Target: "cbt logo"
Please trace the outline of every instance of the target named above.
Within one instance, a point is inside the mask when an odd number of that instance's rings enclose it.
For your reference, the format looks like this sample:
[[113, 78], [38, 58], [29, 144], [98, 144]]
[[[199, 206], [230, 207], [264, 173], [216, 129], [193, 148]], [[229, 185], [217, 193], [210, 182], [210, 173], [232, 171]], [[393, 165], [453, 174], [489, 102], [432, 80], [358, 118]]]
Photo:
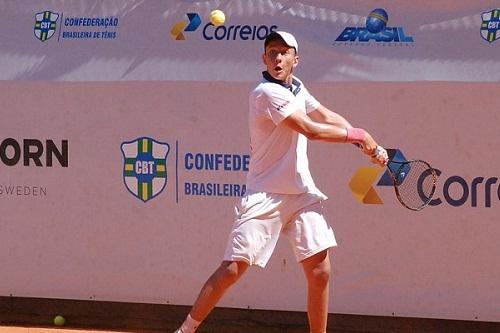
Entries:
[[[263, 40], [272, 32], [279, 28], [275, 25], [270, 26], [264, 25], [257, 26], [255, 25], [231, 25], [227, 26], [225, 25], [215, 26], [209, 22], [203, 26], [202, 33], [203, 39], [208, 41], [219, 40]], [[202, 22], [198, 13], [187, 13], [188, 20], [186, 20], [175, 23], [170, 32], [173, 39], [178, 40], [186, 40], [185, 32], [194, 32], [201, 26]]]
[[[443, 184], [442, 188], [437, 190], [433, 200], [430, 201], [429, 206], [438, 206], [443, 204], [447, 204], [454, 207], [460, 207], [470, 203], [470, 207], [480, 207], [482, 202], [485, 208], [491, 208], [495, 195], [500, 201], [500, 184], [497, 184], [498, 177], [474, 177], [470, 182], [465, 178], [458, 175], [453, 175], [441, 180], [438, 184]], [[367, 204], [383, 204], [383, 201], [374, 187], [375, 181], [377, 186], [392, 186], [392, 181], [388, 172], [383, 168], [376, 166], [359, 168], [355, 173], [349, 182], [349, 186], [354, 196], [360, 203]], [[405, 160], [404, 154], [398, 149], [388, 149], [389, 158], [396, 160]], [[418, 180], [418, 193], [424, 193], [422, 187], [426, 179], [430, 175], [423, 173]], [[435, 169], [438, 176], [442, 176], [443, 172], [439, 169]], [[385, 170], [385, 172], [380, 178], [380, 174]]]
[[392, 42], [405, 43], [413, 43], [414, 41], [413, 37], [406, 34], [403, 27], [387, 27], [388, 19], [388, 14], [383, 8], [376, 8], [367, 16], [365, 27], [346, 27], [336, 39], [335, 42], [359, 42], [366, 43], [373, 41], [380, 43], [388, 43]]
[[491, 43], [500, 38], [500, 33], [498, 33], [500, 26], [500, 9], [495, 9], [488, 12], [481, 13], [482, 20], [480, 32], [483, 39]]
[[36, 14], [35, 17], [34, 34], [39, 40], [43, 42], [51, 38], [54, 34], [56, 30], [57, 26], [57, 21], [60, 14], [49, 11], [45, 11]]
[[167, 176], [166, 161], [170, 148], [169, 144], [160, 142], [148, 137], [142, 137], [131, 141], [122, 143], [121, 148], [124, 159], [123, 173], [124, 181], [127, 190], [137, 198], [145, 202], [149, 201], [161, 193], [165, 187], [167, 182]]

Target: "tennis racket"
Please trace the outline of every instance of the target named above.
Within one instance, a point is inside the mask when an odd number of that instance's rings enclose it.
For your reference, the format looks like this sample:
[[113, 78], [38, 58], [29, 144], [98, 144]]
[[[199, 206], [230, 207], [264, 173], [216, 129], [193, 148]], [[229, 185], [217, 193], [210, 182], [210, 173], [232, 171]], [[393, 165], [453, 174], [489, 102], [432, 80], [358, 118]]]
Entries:
[[[436, 190], [437, 178], [437, 174], [434, 168], [427, 162], [423, 160], [398, 160], [393, 158], [389, 160], [386, 166], [392, 182], [398, 201], [406, 208], [415, 211], [423, 210], [432, 200]], [[389, 149], [390, 152], [389, 156], [394, 158], [394, 150]], [[363, 149], [362, 145], [355, 143], [358, 148]]]
[[406, 208], [415, 211], [423, 210], [432, 200], [436, 190], [437, 178], [437, 173], [428, 162], [421, 160], [412, 160], [404, 161], [390, 160], [387, 164], [387, 169], [390, 175], [398, 201]]

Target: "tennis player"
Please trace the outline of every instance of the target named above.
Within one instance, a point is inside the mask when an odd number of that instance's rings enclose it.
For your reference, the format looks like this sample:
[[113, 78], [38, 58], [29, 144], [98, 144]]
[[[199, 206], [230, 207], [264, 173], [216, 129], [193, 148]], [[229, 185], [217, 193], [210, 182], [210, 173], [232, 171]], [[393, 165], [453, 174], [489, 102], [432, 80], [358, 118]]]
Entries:
[[307, 139], [338, 143], [354, 143], [360, 145], [364, 153], [371, 157], [372, 162], [382, 165], [387, 163], [387, 152], [379, 146], [368, 132], [360, 128], [355, 128], [343, 117], [320, 104], [308, 91], [304, 85], [293, 73], [299, 62], [297, 41], [292, 34], [281, 31], [273, 32], [265, 39], [263, 61], [266, 67], [261, 81], [249, 96], [249, 125], [251, 152], [249, 171], [247, 175], [247, 192], [236, 207], [236, 217], [230, 234], [222, 263], [204, 284], [189, 314], [176, 333], [193, 333], [212, 310], [230, 286], [237, 282], [250, 265], [265, 267], [274, 250], [280, 235], [287, 237], [291, 244], [297, 261], [301, 263], [307, 280], [308, 295], [307, 300], [308, 319], [311, 333], [326, 333], [327, 322], [330, 272], [330, 263], [328, 249], [337, 245], [333, 230], [323, 217], [323, 201], [328, 198], [317, 188], [309, 171], [307, 152]]

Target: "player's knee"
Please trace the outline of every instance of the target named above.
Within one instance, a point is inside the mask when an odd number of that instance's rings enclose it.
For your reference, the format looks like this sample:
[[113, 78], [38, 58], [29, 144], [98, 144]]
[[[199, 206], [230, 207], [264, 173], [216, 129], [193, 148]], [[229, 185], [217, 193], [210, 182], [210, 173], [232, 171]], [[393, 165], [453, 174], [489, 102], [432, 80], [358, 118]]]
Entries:
[[303, 262], [304, 268], [309, 283], [320, 286], [318, 285], [324, 286], [329, 282], [331, 271], [331, 267], [327, 252], [323, 251], [307, 259]]
[[248, 265], [245, 263], [233, 261], [234, 262], [226, 262], [223, 264], [223, 268], [222, 272], [225, 282], [231, 284], [236, 282], [243, 274], [245, 272]]
[[313, 269], [310, 275], [310, 280], [313, 280], [310, 282], [312, 282], [317, 285], [327, 285], [330, 279], [331, 270], [329, 265], [320, 265], [320, 266]]
[[331, 272], [331, 268], [330, 264], [328, 260], [323, 260], [307, 267], [306, 272], [307, 277], [309, 282], [317, 286], [324, 286], [329, 283]]

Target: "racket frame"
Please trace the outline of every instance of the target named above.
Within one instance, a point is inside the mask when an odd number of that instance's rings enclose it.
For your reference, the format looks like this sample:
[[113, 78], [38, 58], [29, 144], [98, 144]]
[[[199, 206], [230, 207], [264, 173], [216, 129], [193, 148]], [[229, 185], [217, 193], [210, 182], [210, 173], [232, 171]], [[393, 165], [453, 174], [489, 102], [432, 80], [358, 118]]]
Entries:
[[[390, 175], [392, 181], [396, 196], [399, 202], [406, 208], [413, 211], [419, 211], [426, 207], [432, 200], [434, 195], [436, 191], [437, 183], [437, 174], [434, 168], [427, 162], [423, 160], [417, 159], [412, 160], [402, 161], [393, 160], [389, 160], [386, 167]], [[423, 204], [418, 207], [412, 207], [405, 203], [400, 193], [399, 189], [398, 180], [396, 176], [401, 172], [405, 165], [410, 165], [413, 163], [422, 163], [426, 165], [430, 173], [427, 177], [432, 176], [432, 187], [430, 195], [427, 197], [426, 195], [426, 200], [422, 200]], [[391, 163], [395, 163], [400, 165], [395, 173], [390, 167]], [[418, 195], [423, 199], [421, 194], [419, 191]]]

